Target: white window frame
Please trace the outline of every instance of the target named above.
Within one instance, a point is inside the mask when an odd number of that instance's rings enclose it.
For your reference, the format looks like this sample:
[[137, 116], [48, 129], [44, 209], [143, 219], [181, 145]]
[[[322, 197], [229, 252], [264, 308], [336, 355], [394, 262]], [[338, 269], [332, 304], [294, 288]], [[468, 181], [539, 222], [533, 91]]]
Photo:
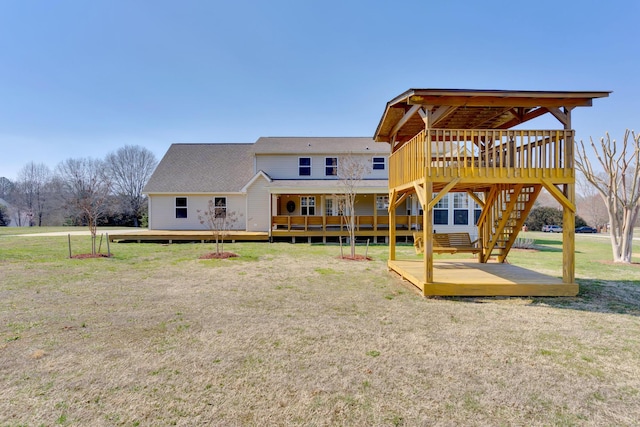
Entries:
[[[312, 174], [312, 158], [310, 157], [298, 157], [298, 176], [311, 176]], [[309, 160], [309, 165], [302, 165], [301, 162], [304, 158]], [[307, 169], [308, 168], [309, 173], [307, 174], [303, 174], [301, 173], [303, 168]]]
[[376, 196], [376, 209], [379, 210], [387, 210], [389, 206], [389, 196], [387, 195], [380, 195]]
[[214, 214], [215, 218], [226, 218], [227, 212], [227, 198], [223, 196], [217, 196], [213, 198], [214, 202]]
[[315, 196], [300, 196], [300, 211], [302, 216], [315, 216], [316, 200]]
[[[337, 176], [338, 172], [338, 157], [325, 157], [325, 176]], [[329, 164], [327, 163], [331, 160], [335, 164]]]
[[453, 193], [453, 208], [456, 209], [468, 209], [470, 204], [469, 203], [469, 198], [468, 194], [464, 193]]
[[[175, 218], [178, 219], [187, 219], [188, 217], [188, 198], [185, 196], [177, 196], [174, 198]], [[179, 206], [178, 202], [178, 199], [184, 199], [184, 206], [180, 204]], [[178, 213], [179, 210], [182, 211], [184, 210], [184, 216], [179, 216]]]
[[[386, 158], [383, 156], [376, 156], [372, 157], [372, 170], [386, 170]], [[382, 159], [382, 162], [378, 161], [375, 161], [378, 159]], [[376, 167], [376, 166], [382, 166], [377, 168]]]

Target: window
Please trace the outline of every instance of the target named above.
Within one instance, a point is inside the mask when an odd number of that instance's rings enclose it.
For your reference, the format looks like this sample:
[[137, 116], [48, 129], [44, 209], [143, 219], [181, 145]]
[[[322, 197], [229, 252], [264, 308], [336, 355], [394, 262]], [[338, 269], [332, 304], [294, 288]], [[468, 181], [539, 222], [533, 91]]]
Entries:
[[385, 158], [383, 157], [373, 157], [372, 166], [374, 171], [375, 170], [384, 170], [385, 168]]
[[377, 196], [376, 199], [376, 208], [379, 210], [387, 210], [389, 206], [389, 197], [390, 196], [387, 195], [383, 196]]
[[457, 225], [468, 225], [468, 210], [455, 210], [454, 208], [454, 224]]
[[448, 225], [448, 210], [435, 210], [434, 208], [433, 215], [433, 221], [434, 225]]
[[311, 174], [311, 158], [309, 157], [302, 157], [298, 159], [299, 167], [299, 176], [310, 176]]
[[328, 176], [337, 176], [337, 165], [338, 159], [335, 157], [329, 157], [325, 158], [325, 175]]
[[214, 210], [215, 218], [226, 218], [227, 207], [226, 206], [226, 197], [215, 197], [214, 200]]
[[315, 197], [313, 196], [301, 196], [300, 201], [301, 215], [306, 215], [310, 216], [315, 215]]
[[340, 216], [344, 214], [345, 205], [345, 201], [344, 197], [338, 197], [332, 196], [325, 199], [325, 214], [328, 216]]
[[475, 209], [474, 212], [474, 224], [477, 225], [481, 215], [482, 211], [481, 209]]
[[469, 199], [467, 194], [465, 193], [454, 193], [454, 197], [453, 208], [456, 209], [468, 209], [469, 205]]
[[[479, 220], [482, 213], [482, 209], [480, 205], [474, 200], [473, 204], [474, 214], [474, 225], [477, 225]], [[478, 193], [474, 193], [480, 200], [484, 200], [484, 198], [482, 194]]]
[[469, 221], [469, 196], [465, 193], [454, 193], [454, 199], [453, 203], [454, 213], [454, 225], [468, 225]]
[[327, 216], [333, 216], [337, 215], [337, 209], [334, 210], [334, 199], [332, 198], [329, 198], [325, 199], [325, 212]]
[[[433, 221], [434, 225], [448, 225], [448, 219], [449, 195], [447, 194], [442, 197], [434, 207], [433, 214]], [[437, 196], [434, 193], [433, 197]]]
[[187, 218], [188, 213], [187, 208], [187, 198], [185, 197], [176, 197], [175, 200], [175, 217], [178, 218]]

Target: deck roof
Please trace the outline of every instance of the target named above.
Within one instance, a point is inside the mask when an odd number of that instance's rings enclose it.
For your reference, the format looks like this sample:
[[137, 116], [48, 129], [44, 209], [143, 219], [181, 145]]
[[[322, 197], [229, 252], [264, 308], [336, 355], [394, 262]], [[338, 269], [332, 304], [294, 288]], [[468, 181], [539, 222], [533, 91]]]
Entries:
[[576, 107], [591, 106], [594, 98], [608, 97], [611, 91], [527, 91], [493, 90], [443, 89], [409, 89], [387, 103], [385, 110], [374, 135], [374, 140], [378, 142], [389, 142], [395, 133], [397, 141], [406, 141], [424, 129], [423, 115], [429, 111], [432, 117], [431, 128], [457, 129], [507, 129], [548, 113], [552, 113], [561, 108], [570, 110]]

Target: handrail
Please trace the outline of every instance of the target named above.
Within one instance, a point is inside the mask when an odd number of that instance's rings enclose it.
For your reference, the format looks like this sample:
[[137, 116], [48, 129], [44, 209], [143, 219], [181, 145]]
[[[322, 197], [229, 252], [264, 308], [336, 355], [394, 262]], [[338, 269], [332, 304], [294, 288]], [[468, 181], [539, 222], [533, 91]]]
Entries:
[[[300, 231], [308, 231], [312, 230], [323, 231], [346, 231], [348, 227], [343, 216], [325, 216], [279, 215], [273, 215], [271, 221], [273, 230]], [[385, 215], [378, 216], [368, 215], [356, 215], [356, 231], [371, 230], [376, 231], [383, 230], [387, 230], [389, 225], [389, 217]], [[423, 219], [421, 215], [396, 215], [396, 228], [397, 230], [421, 227]]]
[[[498, 178], [526, 177], [533, 178], [548, 178], [572, 176], [574, 167], [573, 150], [574, 130], [507, 130], [485, 129], [431, 129], [427, 132], [422, 131], [391, 154], [389, 162], [389, 186], [393, 188], [421, 179], [425, 176], [433, 178], [455, 178], [459, 177]], [[429, 153], [425, 159], [425, 153]]]

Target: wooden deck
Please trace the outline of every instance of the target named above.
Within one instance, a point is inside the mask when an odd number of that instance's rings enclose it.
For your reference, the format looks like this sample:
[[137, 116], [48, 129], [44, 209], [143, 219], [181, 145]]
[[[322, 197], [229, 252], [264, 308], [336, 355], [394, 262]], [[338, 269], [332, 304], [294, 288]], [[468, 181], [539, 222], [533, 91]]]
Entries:
[[[127, 241], [138, 242], [161, 241], [171, 243], [175, 241], [211, 241], [215, 240], [210, 231], [206, 230], [151, 230], [142, 229], [135, 231], [109, 234], [109, 242], [123, 242]], [[247, 241], [269, 241], [269, 236], [267, 232], [230, 231], [224, 242]]]
[[434, 261], [434, 283], [425, 284], [424, 265], [422, 260], [389, 260], [388, 265], [389, 269], [395, 272], [421, 290], [425, 296], [575, 296], [578, 292], [578, 285], [574, 283], [566, 284], [560, 279], [512, 265], [501, 263], [479, 263], [475, 260], [440, 260]]

